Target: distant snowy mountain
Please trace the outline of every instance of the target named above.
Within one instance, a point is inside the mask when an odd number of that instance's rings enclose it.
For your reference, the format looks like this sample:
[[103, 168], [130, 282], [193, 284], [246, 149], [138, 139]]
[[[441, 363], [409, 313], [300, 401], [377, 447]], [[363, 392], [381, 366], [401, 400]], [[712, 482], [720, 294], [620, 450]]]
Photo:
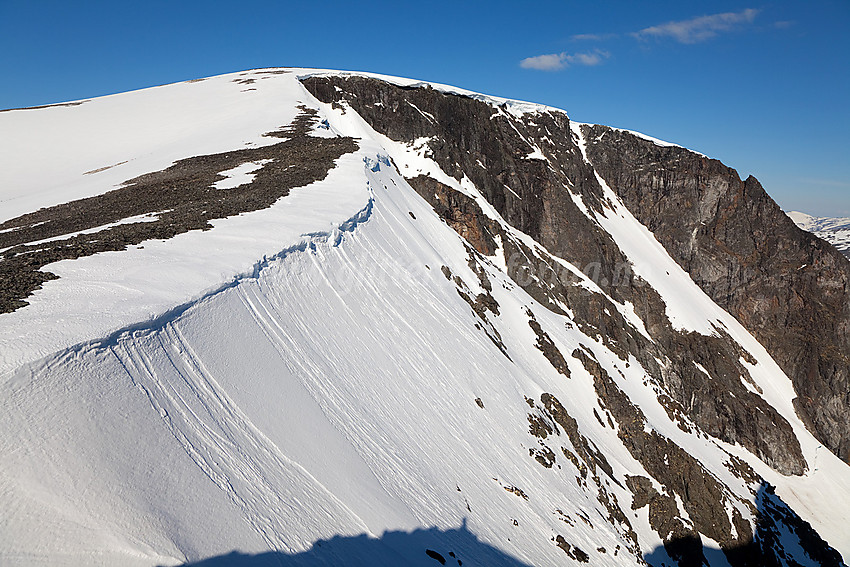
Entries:
[[407, 79], [311, 69], [260, 69], [60, 105], [0, 112], [0, 514], [0, 565], [404, 565], [513, 566], [574, 565], [841, 565], [850, 550], [850, 426], [847, 422], [850, 338], [850, 261], [816, 238], [797, 229], [759, 185], [701, 154], [633, 132], [572, 122], [564, 111]]
[[850, 257], [850, 218], [815, 217], [801, 212], [792, 211], [787, 213], [790, 218], [802, 229], [811, 232], [834, 246], [846, 256]]

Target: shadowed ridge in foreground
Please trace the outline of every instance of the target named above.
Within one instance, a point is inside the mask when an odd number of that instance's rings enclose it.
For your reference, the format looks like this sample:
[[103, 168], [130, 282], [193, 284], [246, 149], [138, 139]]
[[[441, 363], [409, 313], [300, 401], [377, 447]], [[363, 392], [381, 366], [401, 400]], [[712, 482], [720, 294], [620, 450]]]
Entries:
[[296, 554], [274, 551], [256, 554], [243, 554], [236, 551], [232, 553], [185, 564], [184, 567], [273, 567], [310, 566], [362, 566], [399, 565], [429, 567], [436, 567], [440, 565], [463, 567], [482, 566], [531, 567], [484, 542], [468, 530], [465, 522], [456, 529], [442, 530], [438, 528], [418, 529], [412, 532], [396, 531], [387, 531], [379, 538], [373, 538], [363, 534], [355, 536], [336, 536], [327, 540], [317, 540], [309, 550]]
[[[737, 547], [721, 550], [705, 547], [698, 537], [673, 538], [644, 556], [644, 560], [652, 567], [700, 567], [704, 565], [722, 565], [726, 562], [733, 567], [780, 567], [784, 565], [814, 565], [834, 567], [846, 566], [840, 554], [821, 538], [808, 522], [802, 519], [776, 495], [772, 486], [763, 482], [755, 497], [757, 508], [757, 521], [753, 540]], [[799, 547], [808, 557], [793, 556], [787, 551]], [[797, 545], [787, 546], [789, 541], [796, 540]]]

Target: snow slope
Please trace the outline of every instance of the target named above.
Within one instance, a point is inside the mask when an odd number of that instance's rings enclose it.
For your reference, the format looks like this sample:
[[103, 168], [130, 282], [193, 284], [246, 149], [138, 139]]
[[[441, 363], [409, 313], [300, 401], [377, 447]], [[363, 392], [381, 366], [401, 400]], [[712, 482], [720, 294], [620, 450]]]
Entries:
[[[164, 168], [177, 159], [271, 142], [261, 135], [292, 121], [300, 103], [316, 110], [329, 127], [315, 134], [356, 136], [360, 149], [341, 158], [325, 180], [296, 190], [267, 209], [216, 221], [213, 229], [48, 266], [61, 278], [46, 283], [25, 307], [0, 318], [0, 565], [175, 565], [232, 552], [306, 554], [319, 539], [363, 536], [370, 545], [335, 551], [310, 564], [435, 565], [424, 548], [453, 553], [467, 565], [554, 565], [567, 559], [553, 540], [559, 534], [592, 556], [592, 564], [636, 565], [620, 526], [607, 522], [595, 488], [577, 481], [576, 471], [566, 459], [550, 470], [528, 456], [538, 441], [528, 430], [529, 402], [548, 392], [556, 396], [612, 465], [614, 475], [601, 481], [630, 517], [642, 554], [666, 557], [645, 510], [632, 512], [624, 475], [648, 475], [596, 413], [603, 414], [589, 373], [573, 358], [567, 380], [537, 350], [528, 311], [565, 354], [583, 344], [646, 415], [651, 427], [689, 450], [739, 499], [751, 499], [750, 487], [725, 466], [731, 452], [750, 464], [839, 551], [849, 555], [850, 469], [816, 442], [793, 412], [791, 384], [764, 350], [732, 317], [712, 303], [611, 193], [612, 208], [597, 219], [637, 264], [658, 267], [645, 278], [661, 292], [674, 325], [704, 333], [719, 321], [757, 361], [751, 372], [769, 402], [791, 423], [811, 467], [804, 477], [782, 477], [745, 450], [679, 428], [667, 415], [636, 359], [625, 361], [517, 288], [504, 271], [504, 258], [481, 259], [500, 309], [489, 321], [502, 338], [507, 356], [498, 349], [443, 267], [474, 294], [483, 290], [464, 242], [413, 190], [402, 175], [405, 166], [424, 169], [486, 205], [472, 183], [451, 179], [423, 154], [376, 134], [352, 111], [319, 103], [296, 80], [317, 70], [258, 70], [91, 100], [79, 105], [0, 113], [0, 219], [108, 190], [139, 174]], [[444, 536], [398, 545], [386, 533], [434, 529]], [[723, 555], [711, 554], [712, 565], [724, 565]], [[535, 111], [518, 102], [516, 112]]]

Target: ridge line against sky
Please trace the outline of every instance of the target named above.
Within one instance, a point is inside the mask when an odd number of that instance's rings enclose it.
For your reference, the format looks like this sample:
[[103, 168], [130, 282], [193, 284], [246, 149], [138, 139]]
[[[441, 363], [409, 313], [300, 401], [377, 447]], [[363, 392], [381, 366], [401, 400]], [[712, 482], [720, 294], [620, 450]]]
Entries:
[[798, 210], [821, 216], [850, 216], [850, 142], [850, 74], [846, 54], [850, 52], [850, 2], [839, 0], [686, 3], [664, 0], [648, 3], [614, 0], [591, 3], [544, 1], [525, 9], [504, 0], [462, 3], [434, 0], [425, 10], [421, 5], [376, 0], [364, 6], [330, 0], [314, 4], [248, 0], [238, 6], [189, 0], [178, 3], [153, 0], [143, 3], [3, 0], [0, 4], [0, 68], [0, 108], [26, 107], [87, 98], [252, 68], [294, 66], [367, 71], [444, 83], [480, 92], [562, 108], [575, 120], [630, 129], [697, 150], [736, 168], [743, 177], [753, 173], [785, 210]]

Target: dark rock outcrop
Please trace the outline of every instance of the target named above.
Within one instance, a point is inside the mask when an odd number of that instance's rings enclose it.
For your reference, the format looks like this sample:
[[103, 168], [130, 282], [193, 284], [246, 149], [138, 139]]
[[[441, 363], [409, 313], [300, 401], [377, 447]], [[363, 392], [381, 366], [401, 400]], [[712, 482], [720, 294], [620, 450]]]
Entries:
[[716, 161], [679, 147], [663, 147], [629, 133], [597, 125], [585, 127], [588, 156], [596, 169], [637, 218], [651, 230], [666, 249], [712, 299], [732, 314], [763, 344], [793, 382], [797, 394], [796, 409], [818, 439], [842, 459], [850, 463], [850, 375], [850, 261], [830, 245], [798, 227], [786, 216], [753, 176], [741, 181], [736, 171]]

